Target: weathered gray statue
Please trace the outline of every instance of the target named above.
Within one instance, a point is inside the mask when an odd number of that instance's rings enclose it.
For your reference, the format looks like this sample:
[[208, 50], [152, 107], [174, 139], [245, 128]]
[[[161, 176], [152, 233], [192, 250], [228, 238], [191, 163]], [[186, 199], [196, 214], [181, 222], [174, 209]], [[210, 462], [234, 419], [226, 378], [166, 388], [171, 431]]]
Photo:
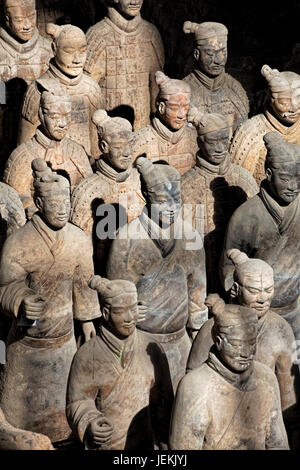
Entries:
[[141, 175], [142, 189], [146, 202], [145, 208], [140, 216], [121, 228], [111, 246], [106, 273], [110, 279], [126, 279], [132, 281], [137, 287], [139, 301], [143, 303], [145, 310], [145, 320], [138, 323], [138, 327], [161, 344], [168, 358], [173, 387], [175, 392], [178, 383], [184, 374], [191, 343], [187, 330], [193, 338], [207, 317], [207, 310], [204, 304], [206, 293], [205, 257], [201, 236], [187, 223], [184, 223], [180, 215], [181, 203], [180, 176], [177, 170], [166, 164], [156, 164], [141, 156], [137, 161], [137, 166]]
[[176, 396], [172, 417], [169, 443], [171, 450], [250, 450], [289, 449], [287, 438], [282, 416], [278, 383], [275, 376], [268, 366], [253, 360], [256, 348], [257, 326], [257, 315], [255, 311], [246, 307], [235, 305], [226, 305], [217, 294], [210, 294], [206, 301], [214, 316], [213, 335], [214, 346], [204, 364], [187, 374], [180, 383]]
[[151, 450], [156, 445], [160, 448], [166, 448], [172, 400], [173, 396], [167, 361], [161, 347], [149, 336], [136, 329], [138, 314], [137, 290], [133, 283], [123, 280], [110, 281], [95, 275], [90, 284], [100, 294], [103, 318], [97, 335], [81, 347], [75, 356], [71, 369], [67, 395], [67, 414], [70, 425], [76, 435], [84, 444], [86, 449], [143, 450]]
[[8, 422], [14, 427], [47, 435], [54, 442], [68, 438], [71, 432], [65, 415], [66, 391], [69, 369], [76, 350], [73, 325], [73, 318], [78, 319], [81, 325], [87, 341], [95, 332], [92, 320], [100, 316], [100, 311], [97, 293], [88, 287], [88, 282], [93, 273], [92, 248], [85, 234], [78, 228], [68, 223], [70, 207], [70, 186], [67, 179], [51, 171], [44, 160], [38, 158], [32, 162], [34, 174], [34, 199], [39, 212], [33, 215], [29, 222], [9, 236], [3, 247], [0, 265], [0, 310], [14, 320], [7, 340], [6, 361], [0, 384], [1, 393], [0, 405]]

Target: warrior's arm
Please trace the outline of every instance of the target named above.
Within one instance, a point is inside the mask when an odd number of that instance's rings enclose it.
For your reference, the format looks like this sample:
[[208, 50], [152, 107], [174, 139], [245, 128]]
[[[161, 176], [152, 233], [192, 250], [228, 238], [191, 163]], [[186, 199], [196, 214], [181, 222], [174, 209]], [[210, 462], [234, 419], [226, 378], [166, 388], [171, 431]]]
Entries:
[[139, 275], [134, 269], [134, 263], [129, 263], [129, 253], [131, 258], [133, 257], [132, 242], [129, 238], [125, 239], [116, 238], [112, 243], [108, 259], [107, 266], [107, 275], [108, 279], [121, 279], [128, 280], [136, 284], [139, 279]]
[[156, 101], [158, 93], [158, 89], [155, 78], [155, 71], [163, 71], [164, 67], [165, 59], [164, 46], [159, 32], [156, 27], [153, 27], [152, 36], [152, 55], [151, 59], [150, 82], [151, 107], [151, 111], [155, 112], [156, 106]]
[[289, 450], [289, 446], [286, 432], [283, 420], [280, 402], [280, 396], [278, 383], [274, 374], [270, 380], [273, 380], [274, 385], [269, 398], [273, 402], [270, 407], [270, 411], [269, 422], [267, 428], [266, 438], [265, 445], [266, 450]]
[[288, 323], [284, 332], [284, 339], [285, 347], [283, 347], [277, 359], [275, 366], [275, 374], [278, 381], [280, 392], [282, 410], [286, 410], [296, 404], [296, 398], [294, 384], [297, 378], [294, 374], [299, 375], [297, 363], [296, 349], [295, 347], [296, 343], [293, 331]]
[[23, 104], [19, 126], [18, 145], [28, 140], [33, 137], [38, 126], [40, 124], [38, 114], [40, 99], [41, 94], [40, 93], [35, 82], [33, 82], [28, 88], [25, 94]]

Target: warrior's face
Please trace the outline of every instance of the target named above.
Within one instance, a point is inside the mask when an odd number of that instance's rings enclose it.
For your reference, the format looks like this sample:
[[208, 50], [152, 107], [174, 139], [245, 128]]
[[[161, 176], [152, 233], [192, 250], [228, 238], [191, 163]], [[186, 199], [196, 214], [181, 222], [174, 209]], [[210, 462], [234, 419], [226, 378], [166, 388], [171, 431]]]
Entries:
[[298, 195], [300, 191], [300, 164], [296, 162], [289, 162], [285, 163], [281, 163], [266, 169], [266, 176], [271, 190], [284, 205], [287, 205], [294, 201]]
[[143, 0], [114, 0], [118, 9], [121, 13], [127, 17], [131, 17], [132, 18], [138, 15], [139, 14], [143, 4]]
[[52, 140], [61, 141], [66, 135], [68, 130], [71, 123], [71, 103], [66, 101], [59, 101], [59, 96], [55, 103], [52, 99], [50, 104], [47, 101], [41, 109], [41, 119], [42, 125], [44, 129], [45, 134]]
[[230, 139], [230, 132], [229, 128], [225, 129], [222, 129], [218, 131], [209, 132], [203, 135], [198, 138], [198, 144], [202, 155], [206, 160], [215, 165], [221, 164], [226, 158], [228, 154]]
[[182, 205], [181, 197], [180, 182], [167, 182], [162, 184], [158, 184], [153, 187], [149, 193], [149, 199], [151, 206], [151, 219], [158, 225], [162, 228], [166, 228], [173, 224], [178, 216]]
[[168, 99], [163, 101], [159, 102], [157, 107], [159, 115], [161, 119], [170, 129], [175, 131], [181, 129], [184, 125], [186, 121], [190, 106], [190, 95], [186, 93], [178, 93], [170, 95]]
[[132, 132], [127, 132], [123, 132], [115, 135], [108, 136], [106, 141], [104, 140], [100, 141], [100, 148], [103, 153], [110, 164], [110, 165], [118, 171], [124, 171], [128, 169], [131, 164], [133, 151], [132, 140]]
[[275, 114], [284, 125], [290, 126], [299, 120], [300, 116], [300, 82], [298, 79], [297, 82], [292, 83], [290, 89], [279, 93], [274, 94], [274, 96], [271, 96], [271, 106]]
[[32, 38], [36, 25], [36, 13], [35, 6], [34, 2], [28, 2], [19, 6], [15, 6], [7, 8], [5, 17], [6, 21], [6, 25], [13, 35], [22, 42], [26, 42]]
[[227, 60], [227, 38], [222, 38], [214, 37], [209, 39], [202, 45], [198, 45], [194, 52], [194, 56], [196, 60], [201, 71], [212, 77], [218, 76], [224, 71]]
[[259, 319], [266, 314], [270, 308], [271, 302], [274, 295], [274, 279], [272, 270], [270, 269], [264, 273], [263, 271], [250, 273], [244, 273], [240, 275], [237, 285], [237, 296], [239, 304], [254, 309], [256, 312]]
[[86, 38], [83, 32], [77, 30], [70, 31], [66, 34], [63, 33], [59, 36], [57, 44], [54, 44], [55, 61], [60, 70], [70, 77], [76, 77], [82, 73], [84, 65], [86, 60], [87, 50], [87, 45]]
[[137, 294], [125, 294], [125, 293], [112, 300], [112, 304], [108, 307], [103, 307], [103, 314], [106, 321], [110, 326], [115, 334], [119, 337], [124, 338], [128, 337], [133, 334], [135, 329], [139, 314], [138, 315], [138, 311]]
[[255, 325], [253, 324], [248, 327], [236, 326], [232, 327], [230, 333], [226, 334], [223, 333], [218, 335], [216, 339], [216, 346], [219, 351], [222, 358], [232, 371], [239, 373], [242, 373], [250, 367], [256, 351], [256, 338], [257, 334]]
[[50, 191], [47, 195], [38, 198], [34, 201], [39, 210], [42, 214], [45, 220], [50, 227], [54, 229], [60, 229], [64, 227], [67, 223], [69, 218], [71, 206], [70, 201], [70, 192], [66, 190], [59, 192]]

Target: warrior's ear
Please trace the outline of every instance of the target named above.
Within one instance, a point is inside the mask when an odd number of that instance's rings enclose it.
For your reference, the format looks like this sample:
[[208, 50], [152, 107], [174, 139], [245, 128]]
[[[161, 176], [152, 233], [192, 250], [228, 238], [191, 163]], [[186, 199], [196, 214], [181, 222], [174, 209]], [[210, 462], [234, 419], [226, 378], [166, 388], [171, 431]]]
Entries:
[[216, 347], [218, 350], [219, 351], [220, 351], [223, 343], [223, 340], [218, 334], [215, 338], [215, 343]]
[[103, 317], [106, 322], [109, 320], [110, 314], [110, 308], [106, 306], [105, 305], [102, 309], [102, 313]]
[[41, 197], [36, 197], [34, 200], [36, 206], [39, 211], [42, 212], [43, 210], [43, 201]]
[[99, 143], [99, 147], [102, 153], [104, 154], [108, 154], [109, 150], [109, 145], [105, 140], [101, 140]]
[[160, 101], [158, 104], [158, 107], [157, 108], [160, 115], [163, 115], [165, 111], [166, 103], [165, 105], [164, 101]]
[[266, 179], [270, 182], [272, 179], [272, 170], [269, 168], [267, 168], [266, 171]]
[[195, 48], [194, 51], [194, 57], [196, 61], [199, 61], [200, 57], [200, 53], [199, 49]]
[[238, 295], [238, 290], [239, 286], [237, 282], [234, 282], [230, 290], [230, 297], [232, 298], [236, 298]]

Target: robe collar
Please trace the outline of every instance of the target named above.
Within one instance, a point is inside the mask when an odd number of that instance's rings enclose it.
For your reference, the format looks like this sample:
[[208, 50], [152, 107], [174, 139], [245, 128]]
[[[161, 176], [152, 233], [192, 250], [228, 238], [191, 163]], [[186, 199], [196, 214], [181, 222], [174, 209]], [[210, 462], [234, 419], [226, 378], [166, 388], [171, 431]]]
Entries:
[[51, 59], [50, 63], [49, 64], [49, 70], [54, 77], [59, 80], [59, 82], [67, 86], [73, 86], [78, 85], [81, 81], [83, 77], [83, 72], [81, 72], [78, 76], [73, 78], [69, 77], [60, 70], [57, 66], [54, 59]]
[[31, 217], [31, 222], [34, 227], [40, 235], [45, 243], [49, 249], [54, 258], [60, 253], [63, 247], [64, 243], [64, 232], [67, 225], [66, 224], [63, 228], [56, 231], [51, 229], [42, 219], [40, 213], [36, 213]]
[[123, 182], [127, 180], [131, 173], [132, 168], [131, 167], [127, 170], [126, 171], [118, 172], [112, 167], [104, 160], [101, 158], [98, 160], [96, 164], [97, 172], [102, 174], [111, 180], [117, 183], [119, 183]]
[[289, 228], [291, 224], [295, 218], [296, 211], [298, 210], [299, 200], [299, 196], [292, 202], [286, 206], [280, 206], [274, 198], [270, 194], [268, 187], [267, 181], [263, 180], [261, 184], [259, 195], [266, 208], [273, 218], [275, 222], [278, 227], [280, 234], [284, 234]]
[[130, 20], [128, 20], [122, 16], [116, 8], [110, 7], [109, 6], [106, 21], [113, 23], [113, 25], [117, 26], [119, 29], [126, 33], [130, 33], [134, 32], [138, 29], [142, 22], [142, 18], [140, 14], [140, 12], [137, 16]]
[[219, 176], [225, 175], [228, 171], [231, 165], [229, 154], [227, 156], [224, 161], [220, 164], [219, 165], [215, 165], [209, 162], [201, 156], [198, 151], [196, 158], [196, 166], [198, 166], [204, 173], [212, 175], [221, 175]]
[[153, 127], [160, 137], [174, 145], [178, 143], [184, 136], [186, 128], [185, 125], [180, 129], [176, 131], [172, 131], [168, 129], [166, 125], [158, 118], [154, 117], [152, 121], [152, 123]]
[[169, 228], [163, 229], [158, 226], [152, 219], [148, 217], [147, 213], [147, 209], [145, 206], [142, 212], [139, 217], [140, 222], [142, 226], [148, 235], [151, 240], [157, 245], [161, 252], [163, 258], [165, 258], [168, 254], [172, 252], [175, 247], [178, 236], [180, 229], [183, 226], [180, 214], [177, 218], [174, 224]]
[[45, 161], [55, 165], [61, 165], [66, 162], [66, 157], [64, 156], [62, 151], [63, 147], [63, 143], [64, 139], [60, 141], [53, 140], [49, 138], [43, 133], [38, 128], [35, 135], [35, 139], [45, 150]]
[[208, 90], [212, 91], [216, 91], [223, 87], [224, 86], [225, 78], [225, 70], [218, 76], [215, 78], [211, 78], [209, 77], [204, 73], [198, 69], [194, 69], [193, 73], [201, 84], [205, 86]]
[[209, 356], [206, 362], [208, 366], [220, 375], [229, 383], [241, 391], [246, 391], [250, 390], [249, 385], [249, 379], [251, 378], [253, 371], [253, 362], [247, 370], [241, 373], [235, 373], [231, 371], [219, 360], [218, 355], [218, 351], [214, 345], [209, 353]]
[[119, 362], [122, 368], [124, 368], [128, 366], [132, 359], [134, 354], [134, 348], [137, 337], [136, 329], [134, 333], [127, 338], [122, 340], [118, 338], [106, 328], [103, 322], [99, 329], [99, 335], [100, 337]]
[[280, 134], [288, 137], [290, 134], [294, 134], [295, 132], [299, 132], [300, 123], [300, 119], [292, 125], [290, 126], [286, 126], [279, 121], [268, 109], [265, 109], [264, 113], [266, 118], [274, 129], [280, 133]]
[[21, 43], [18, 41], [3, 28], [0, 28], [0, 35], [1, 39], [19, 54], [25, 54], [33, 50], [35, 47], [39, 39], [39, 33], [36, 27], [35, 29], [32, 38], [24, 43]]

